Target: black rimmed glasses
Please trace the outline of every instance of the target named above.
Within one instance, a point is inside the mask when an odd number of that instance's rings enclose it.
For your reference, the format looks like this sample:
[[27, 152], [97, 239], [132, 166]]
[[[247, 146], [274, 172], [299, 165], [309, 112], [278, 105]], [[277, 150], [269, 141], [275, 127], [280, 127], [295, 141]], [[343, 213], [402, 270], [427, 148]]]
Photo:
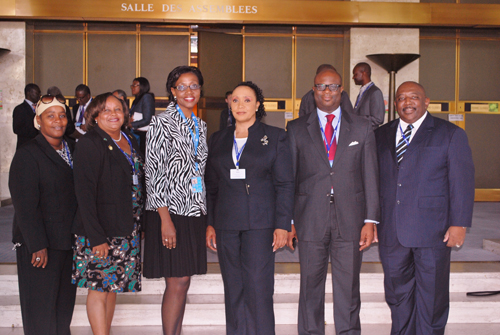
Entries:
[[342, 85], [332, 84], [316, 84], [314, 85], [318, 91], [325, 91], [327, 87], [328, 87], [331, 92], [337, 92], [341, 86]]
[[53, 102], [54, 98], [55, 99], [62, 104], [64, 104], [66, 103], [66, 99], [61, 95], [59, 94], [55, 96], [49, 95], [43, 95], [40, 99], [38, 103], [39, 106], [42, 102], [44, 104], [49, 104]]
[[188, 89], [188, 88], [192, 90], [196, 90], [201, 89], [201, 86], [197, 84], [192, 84], [188, 86], [182, 84], [175, 87], [174, 88], [180, 91], [184, 91]]

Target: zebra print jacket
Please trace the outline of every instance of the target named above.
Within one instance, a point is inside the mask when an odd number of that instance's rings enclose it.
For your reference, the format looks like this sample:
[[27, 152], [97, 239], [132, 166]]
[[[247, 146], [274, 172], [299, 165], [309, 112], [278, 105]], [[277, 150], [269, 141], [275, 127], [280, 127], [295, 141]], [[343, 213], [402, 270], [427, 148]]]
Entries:
[[[197, 118], [200, 130], [200, 136], [197, 154], [198, 168], [196, 172], [193, 140], [188, 126], [194, 131], [194, 122], [191, 118], [187, 119], [187, 123], [182, 119], [175, 107], [175, 103], [170, 103], [166, 111], [152, 118], [147, 134], [146, 165], [145, 169], [147, 197], [146, 210], [155, 210], [161, 207], [168, 207], [170, 213], [185, 216], [199, 216], [207, 214], [206, 199], [206, 193], [204, 179], [208, 150], [206, 138], [207, 134], [207, 127], [205, 122]], [[191, 188], [191, 179], [197, 176], [202, 176], [203, 191], [199, 193], [194, 193]]]

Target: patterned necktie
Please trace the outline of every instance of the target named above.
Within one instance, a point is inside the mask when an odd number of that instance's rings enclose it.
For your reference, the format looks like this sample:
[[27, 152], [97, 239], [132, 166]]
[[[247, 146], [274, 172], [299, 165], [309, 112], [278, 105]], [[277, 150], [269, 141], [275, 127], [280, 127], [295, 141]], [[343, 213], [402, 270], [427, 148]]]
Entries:
[[[326, 116], [327, 120], [327, 122], [325, 126], [325, 148], [327, 152], [330, 161], [334, 161], [335, 151], [336, 153], [337, 144], [335, 139], [333, 139], [333, 144], [332, 140], [334, 129], [332, 124], [334, 117], [335, 119], [335, 115], [331, 114], [330, 114]], [[329, 144], [332, 143], [329, 150], [328, 149], [327, 143]]]
[[398, 166], [403, 158], [403, 156], [406, 151], [408, 147], [407, 141], [409, 143], [411, 136], [412, 130], [414, 126], [410, 124], [409, 124], [406, 129], [404, 133], [398, 143], [396, 147], [397, 162]]
[[79, 107], [80, 113], [78, 120], [78, 123], [82, 123], [83, 122], [84, 114], [84, 108], [86, 108], [82, 105]]

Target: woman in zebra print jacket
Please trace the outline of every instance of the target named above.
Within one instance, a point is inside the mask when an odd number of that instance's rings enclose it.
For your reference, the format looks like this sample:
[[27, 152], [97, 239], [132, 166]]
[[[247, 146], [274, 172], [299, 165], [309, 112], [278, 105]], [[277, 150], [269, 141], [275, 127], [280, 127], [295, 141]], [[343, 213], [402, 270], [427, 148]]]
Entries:
[[195, 274], [205, 274], [207, 270], [205, 239], [206, 219], [206, 194], [203, 176], [204, 176], [208, 150], [206, 140], [207, 129], [206, 123], [196, 116], [193, 111], [200, 98], [203, 79], [201, 72], [196, 67], [178, 66], [170, 73], [166, 84], [170, 102], [166, 111], [152, 119], [147, 135], [146, 177], [147, 197], [146, 229], [144, 271], [144, 277], [157, 278], [165, 277], [166, 285], [162, 305], [162, 321], [164, 334], [180, 334], [187, 293], [190, 283], [190, 277]]

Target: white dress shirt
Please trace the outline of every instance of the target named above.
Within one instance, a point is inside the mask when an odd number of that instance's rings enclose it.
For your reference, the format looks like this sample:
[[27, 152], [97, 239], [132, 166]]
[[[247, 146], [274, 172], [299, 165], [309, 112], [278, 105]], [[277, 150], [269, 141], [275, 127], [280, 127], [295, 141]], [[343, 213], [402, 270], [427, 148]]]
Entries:
[[[427, 115], [428, 112], [426, 111], [423, 116], [419, 118], [416, 122], [412, 123], [413, 127], [410, 138], [409, 137], [408, 143], [412, 143], [411, 142], [420, 126]], [[400, 118], [398, 129], [396, 133], [396, 147], [402, 137], [402, 132], [404, 133], [406, 129], [409, 124], [404, 121]]]

